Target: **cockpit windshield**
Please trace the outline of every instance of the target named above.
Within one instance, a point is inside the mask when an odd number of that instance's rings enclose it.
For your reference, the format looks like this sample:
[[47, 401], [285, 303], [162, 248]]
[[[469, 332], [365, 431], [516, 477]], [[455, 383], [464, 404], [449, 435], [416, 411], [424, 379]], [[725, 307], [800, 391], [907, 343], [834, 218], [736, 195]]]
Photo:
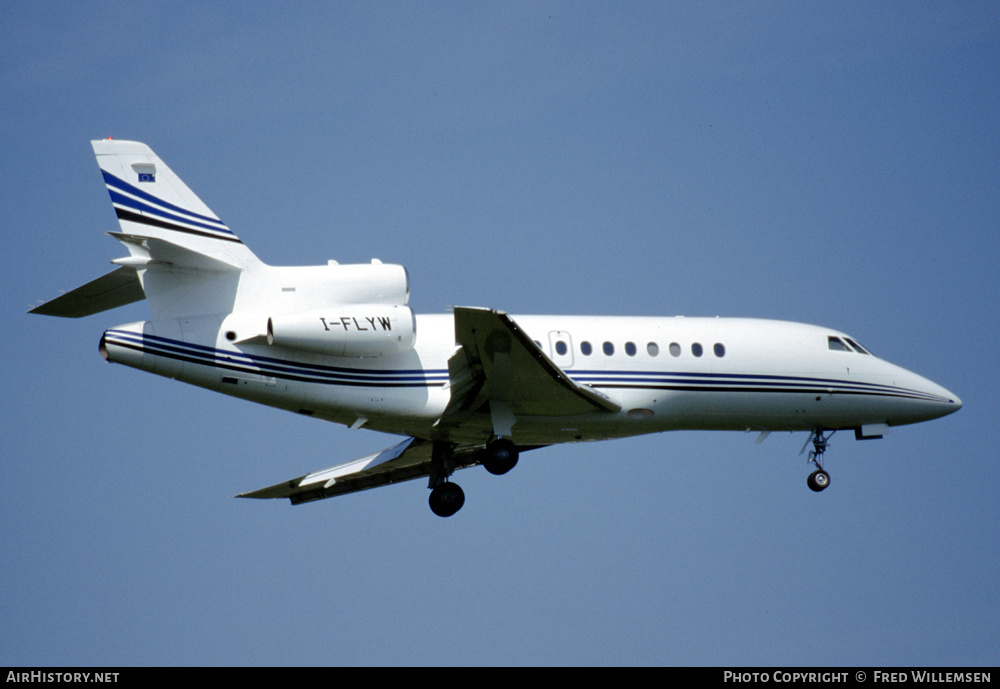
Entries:
[[870, 355], [870, 353], [867, 349], [860, 345], [857, 341], [852, 339], [845, 336], [846, 342], [852, 346], [858, 352], [863, 354]]
[[854, 340], [845, 336], [843, 338], [832, 335], [828, 337], [828, 348], [833, 351], [854, 352], [866, 355], [870, 355], [871, 353]]

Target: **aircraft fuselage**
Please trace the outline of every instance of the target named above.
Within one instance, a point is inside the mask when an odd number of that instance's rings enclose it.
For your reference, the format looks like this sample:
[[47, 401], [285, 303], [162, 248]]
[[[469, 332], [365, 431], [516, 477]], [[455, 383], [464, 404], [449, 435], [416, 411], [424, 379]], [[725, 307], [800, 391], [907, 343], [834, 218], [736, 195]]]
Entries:
[[[800, 431], [903, 425], [941, 417], [962, 406], [956, 395], [923, 377], [874, 356], [843, 333], [814, 325], [758, 319], [555, 316], [512, 316], [554, 364], [576, 382], [599, 391], [622, 406], [618, 413], [592, 412], [575, 416], [515, 415], [511, 438], [518, 445], [539, 445], [630, 436], [672, 430], [717, 430]], [[233, 344], [247, 335], [235, 329], [240, 318], [206, 317], [130, 324], [109, 330], [101, 343], [107, 359], [231, 395], [348, 425], [422, 438], [458, 442], [484, 442], [494, 429], [489, 415], [481, 413], [456, 428], [436, 427], [451, 399], [448, 361], [456, 349], [452, 315], [418, 315], [414, 347], [398, 354], [359, 358], [306, 353], [263, 343]], [[338, 327], [379, 327], [363, 321]]]

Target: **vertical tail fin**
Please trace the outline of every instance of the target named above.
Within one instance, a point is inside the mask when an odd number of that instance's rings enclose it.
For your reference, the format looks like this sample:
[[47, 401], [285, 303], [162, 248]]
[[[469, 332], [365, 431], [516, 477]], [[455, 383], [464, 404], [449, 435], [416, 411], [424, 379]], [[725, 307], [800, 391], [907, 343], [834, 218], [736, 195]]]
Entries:
[[111, 233], [128, 249], [130, 256], [113, 260], [119, 267], [110, 273], [33, 309], [33, 313], [65, 317], [82, 317], [146, 299], [155, 319], [229, 313], [233, 309], [241, 278], [247, 269], [265, 266], [240, 240], [173, 172], [146, 144], [108, 139], [91, 142], [121, 227], [121, 233]]
[[160, 240], [240, 269], [258, 263], [258, 259], [198, 196], [146, 145], [140, 142], [105, 139], [91, 142], [124, 235], [129, 238]]

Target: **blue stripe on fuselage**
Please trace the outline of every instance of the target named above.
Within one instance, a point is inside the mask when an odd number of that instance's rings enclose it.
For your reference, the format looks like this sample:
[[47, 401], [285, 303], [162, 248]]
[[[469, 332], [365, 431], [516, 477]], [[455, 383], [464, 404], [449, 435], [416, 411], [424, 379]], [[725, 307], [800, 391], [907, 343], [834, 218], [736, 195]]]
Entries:
[[[221, 369], [302, 382], [332, 385], [386, 387], [441, 387], [448, 382], [448, 369], [364, 369], [303, 363], [289, 360], [254, 355], [124, 330], [108, 330], [108, 343], [137, 350], [155, 356]], [[600, 389], [657, 389], [678, 391], [768, 393], [844, 394], [895, 397], [933, 401], [946, 401], [939, 397], [915, 390], [871, 383], [855, 383], [833, 379], [772, 375], [665, 372], [604, 371], [579, 371], [570, 375], [576, 382]]]
[[447, 369], [435, 370], [412, 369], [396, 370], [364, 369], [308, 364], [282, 359], [250, 355], [234, 350], [223, 350], [207, 346], [193, 344], [167, 338], [121, 330], [110, 330], [106, 332], [107, 344], [134, 349], [150, 355], [221, 369], [302, 382], [334, 385], [388, 387], [441, 387], [448, 381]]

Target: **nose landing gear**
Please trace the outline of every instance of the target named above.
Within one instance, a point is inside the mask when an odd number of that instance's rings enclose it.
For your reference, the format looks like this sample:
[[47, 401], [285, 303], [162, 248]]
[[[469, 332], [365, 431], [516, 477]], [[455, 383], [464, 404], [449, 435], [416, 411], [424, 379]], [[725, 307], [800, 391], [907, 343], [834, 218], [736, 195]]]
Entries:
[[815, 429], [805, 443], [813, 442], [813, 449], [809, 452], [808, 459], [808, 463], [816, 465], [816, 470], [811, 473], [807, 480], [807, 484], [812, 491], [819, 492], [827, 488], [830, 482], [829, 474], [823, 469], [822, 460], [822, 456], [828, 448], [828, 444], [830, 439], [836, 431], [832, 431], [825, 435], [823, 429]]
[[830, 479], [828, 473], [821, 469], [818, 469], [810, 474], [807, 480], [807, 484], [812, 491], [819, 492], [825, 489], [829, 484]]

